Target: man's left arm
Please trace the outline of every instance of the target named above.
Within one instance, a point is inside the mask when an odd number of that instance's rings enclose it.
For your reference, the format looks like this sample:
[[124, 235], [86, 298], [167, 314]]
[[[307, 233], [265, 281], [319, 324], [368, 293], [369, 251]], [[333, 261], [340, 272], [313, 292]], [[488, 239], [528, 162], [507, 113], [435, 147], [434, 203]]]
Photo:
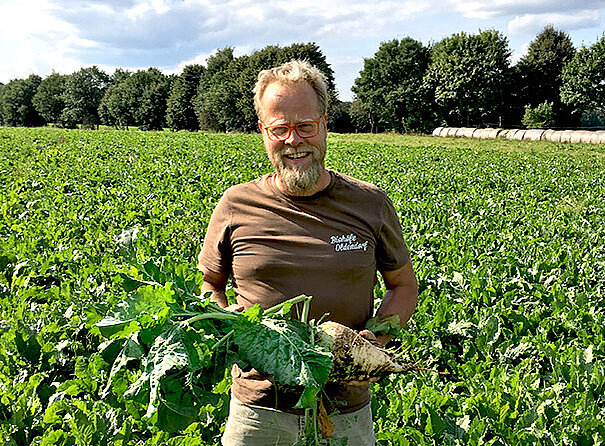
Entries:
[[[401, 327], [409, 320], [415, 310], [418, 297], [418, 289], [417, 280], [410, 261], [405, 265], [397, 270], [389, 271], [381, 271], [385, 284], [387, 290], [379, 307], [375, 316], [380, 316], [399, 315]], [[391, 335], [379, 335], [375, 337], [381, 345], [385, 345], [392, 337]], [[360, 334], [365, 337], [371, 339], [373, 334], [367, 330], [363, 330]]]
[[[398, 315], [400, 319], [400, 325], [402, 326], [409, 320], [415, 309], [417, 303], [418, 291], [417, 280], [410, 261], [407, 264], [397, 270], [381, 272], [387, 290], [377, 311], [375, 316], [381, 316]], [[365, 329], [359, 332], [359, 335], [373, 343], [384, 347], [393, 336], [389, 335], [376, 335], [369, 330]], [[362, 381], [349, 381], [350, 385], [358, 386], [367, 385], [372, 382], [376, 382], [379, 378], [372, 378]]]

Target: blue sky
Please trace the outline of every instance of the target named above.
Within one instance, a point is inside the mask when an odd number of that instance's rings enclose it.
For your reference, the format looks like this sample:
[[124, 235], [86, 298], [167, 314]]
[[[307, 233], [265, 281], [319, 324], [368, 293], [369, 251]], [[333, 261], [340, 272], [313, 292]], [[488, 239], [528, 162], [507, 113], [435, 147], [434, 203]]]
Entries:
[[68, 74], [84, 66], [98, 65], [110, 75], [117, 66], [133, 70], [155, 66], [166, 73], [180, 73], [186, 64], [204, 63], [206, 58], [218, 49], [228, 46], [234, 47], [236, 55], [246, 54], [271, 44], [287, 45], [298, 42], [316, 42], [321, 48], [333, 68], [341, 100], [350, 100], [352, 96], [350, 89], [363, 66], [363, 58], [373, 56], [381, 42], [410, 36], [426, 45], [458, 32], [476, 33], [481, 30], [496, 29], [508, 38], [514, 64], [525, 52], [527, 46], [546, 25], [551, 24], [569, 34], [576, 47], [594, 44], [605, 32], [605, 0], [573, 0], [561, 1], [539, 0], [413, 0], [336, 0], [276, 0], [269, 2], [253, 0], [115, 0], [111, 1], [51, 0], [0, 0], [0, 83], [34, 73], [44, 77], [53, 71]]

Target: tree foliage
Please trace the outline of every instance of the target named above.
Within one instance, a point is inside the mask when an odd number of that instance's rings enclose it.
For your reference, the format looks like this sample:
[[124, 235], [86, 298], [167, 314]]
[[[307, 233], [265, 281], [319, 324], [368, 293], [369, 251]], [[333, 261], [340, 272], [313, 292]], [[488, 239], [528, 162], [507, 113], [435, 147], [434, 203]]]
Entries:
[[2, 87], [2, 93], [0, 96], [0, 112], [4, 124], [11, 126], [38, 126], [44, 123], [43, 119], [34, 107], [32, 100], [42, 80], [40, 76], [33, 74], [25, 79], [14, 79], [10, 81]]
[[365, 132], [373, 132], [376, 127], [376, 116], [372, 112], [368, 104], [362, 102], [356, 98], [350, 103], [349, 112], [350, 120], [356, 131]]
[[332, 98], [329, 103], [328, 114], [328, 127], [330, 131], [341, 133], [351, 133], [355, 131], [355, 127], [351, 118], [351, 107], [352, 103], [347, 101], [341, 101], [337, 98]]
[[382, 43], [373, 57], [364, 59], [364, 66], [355, 82], [353, 89], [357, 99], [363, 106], [359, 111], [363, 109], [369, 121], [370, 130], [373, 131], [379, 128], [401, 132], [413, 130], [426, 130], [430, 125], [430, 112], [428, 92], [423, 86], [422, 80], [430, 61], [430, 51], [419, 42], [408, 37], [401, 40], [394, 40]]
[[236, 59], [234, 55], [232, 47], [227, 47], [219, 50], [208, 58], [205, 70], [202, 75], [192, 102], [197, 121], [201, 129], [215, 131], [224, 131], [231, 130], [227, 121], [232, 120], [234, 113], [231, 109], [233, 105], [233, 100], [229, 96], [228, 91], [233, 89], [236, 74], [232, 64]]
[[340, 102], [336, 89], [333, 70], [316, 43], [298, 43], [288, 46], [270, 45], [246, 55], [236, 56], [232, 47], [217, 50], [205, 63], [186, 66], [180, 75], [165, 75], [155, 68], [133, 72], [118, 68], [111, 77], [95, 66], [82, 69], [69, 75], [50, 74], [44, 80], [34, 74], [26, 79], [14, 79], [5, 85], [0, 83], [0, 124], [14, 126], [34, 126], [49, 122], [73, 128], [79, 124], [91, 128], [101, 123], [120, 128], [136, 126], [142, 129], [204, 130], [226, 132], [239, 131], [252, 132], [257, 130], [257, 118], [253, 102], [253, 90], [259, 71], [276, 66], [293, 59], [307, 60], [326, 75], [328, 86], [328, 129], [335, 132], [380, 131], [430, 131], [436, 124], [454, 126], [517, 126], [545, 108], [544, 103], [551, 104], [552, 114], [547, 122], [558, 127], [593, 126], [605, 126], [605, 35], [594, 45], [575, 51], [568, 34], [547, 25], [531, 43], [527, 52], [514, 67], [510, 67], [510, 51], [507, 40], [499, 31], [487, 30], [474, 35], [463, 33], [454, 34], [428, 47], [410, 37], [383, 42], [373, 56], [366, 59], [353, 87], [355, 95], [353, 102]]
[[121, 71], [112, 75], [112, 83], [108, 88], [99, 105], [99, 115], [101, 123], [113, 126], [119, 129], [127, 128], [130, 125], [134, 125], [133, 111], [135, 106], [134, 103], [135, 100], [134, 95], [130, 95], [128, 90], [125, 86], [126, 81], [132, 74], [127, 71]]
[[529, 105], [525, 105], [525, 111], [522, 120], [523, 125], [530, 129], [543, 129], [552, 127], [554, 123], [553, 114], [553, 103], [546, 101], [533, 108]]
[[64, 97], [65, 85], [67, 76], [53, 72], [41, 81], [33, 98], [32, 102], [36, 110], [44, 119], [47, 123], [56, 123], [60, 122], [61, 113], [65, 107]]
[[137, 126], [143, 130], [160, 130], [164, 127], [168, 97], [170, 85], [169, 78], [162, 73], [156, 68], [150, 68], [146, 70], [139, 70], [132, 74], [121, 72], [114, 75], [114, 79], [121, 79], [116, 83], [110, 86], [102, 99], [99, 110], [100, 116], [103, 123], [121, 128], [129, 126]]
[[172, 86], [168, 100], [166, 114], [166, 120], [168, 127], [174, 130], [197, 130], [199, 128], [193, 105], [193, 99], [196, 93], [205, 69], [202, 65], [194, 64], [185, 67], [181, 75], [177, 78]]
[[100, 103], [111, 81], [110, 77], [96, 66], [84, 68], [68, 76], [66, 81], [64, 97], [65, 107], [60, 118], [66, 127], [73, 127], [77, 124], [81, 124], [85, 127], [93, 127], [99, 125], [99, 115], [98, 111]]
[[601, 114], [605, 109], [605, 34], [593, 46], [580, 48], [573, 58], [563, 69], [561, 91], [561, 98], [562, 102], [569, 105], [577, 115]]
[[1, 107], [3, 91], [5, 85], [1, 82], [0, 83], [0, 125], [2, 125], [4, 124], [3, 115], [2, 117]]
[[434, 100], [438, 107], [440, 117], [447, 125], [456, 126], [479, 126], [499, 121], [503, 113], [510, 82], [510, 70], [509, 59], [511, 54], [507, 39], [496, 30], [487, 30], [473, 36], [462, 32], [443, 39], [434, 46], [431, 62], [424, 80], [424, 85], [434, 93]]
[[300, 59], [308, 61], [319, 69], [326, 75], [329, 94], [332, 99], [336, 98], [334, 78], [333, 72], [320, 49], [315, 43], [304, 44], [300, 43], [284, 47], [273, 45], [264, 48], [249, 55], [234, 57], [232, 48], [227, 48], [220, 50], [208, 59], [206, 71], [202, 77], [194, 103], [196, 112], [201, 128], [209, 130], [222, 131], [254, 131], [257, 127], [257, 120], [253, 102], [253, 90], [259, 71], [273, 67], [294, 59]]
[[571, 124], [570, 110], [561, 101], [559, 92], [562, 84], [562, 70], [572, 59], [575, 53], [575, 49], [569, 35], [563, 31], [557, 30], [552, 26], [547, 26], [536, 36], [535, 40], [530, 43], [527, 54], [521, 58], [515, 67], [515, 72], [517, 79], [517, 92], [519, 99], [518, 103], [522, 107], [528, 105], [533, 108], [547, 101], [552, 102], [553, 116], [557, 125]]

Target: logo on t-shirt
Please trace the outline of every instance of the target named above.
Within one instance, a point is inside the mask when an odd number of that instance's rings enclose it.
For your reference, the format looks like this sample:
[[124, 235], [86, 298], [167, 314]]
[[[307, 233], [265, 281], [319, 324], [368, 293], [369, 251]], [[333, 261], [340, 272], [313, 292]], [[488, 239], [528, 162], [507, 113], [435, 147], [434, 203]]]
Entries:
[[330, 245], [331, 243], [334, 247], [335, 252], [349, 251], [360, 250], [367, 251], [368, 241], [358, 241], [357, 236], [353, 234], [349, 234], [347, 235], [334, 235], [330, 236]]

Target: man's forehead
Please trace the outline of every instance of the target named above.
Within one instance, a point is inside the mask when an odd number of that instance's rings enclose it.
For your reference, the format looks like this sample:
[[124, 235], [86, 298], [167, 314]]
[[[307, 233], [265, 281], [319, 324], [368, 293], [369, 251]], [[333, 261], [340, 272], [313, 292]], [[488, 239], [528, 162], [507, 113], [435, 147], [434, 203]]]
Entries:
[[319, 101], [315, 91], [308, 82], [286, 83], [275, 81], [267, 86], [261, 98], [261, 105], [265, 110], [291, 106], [295, 106], [303, 108], [307, 105], [311, 105], [315, 108], [318, 108]]
[[266, 86], [264, 94], [278, 93], [283, 92], [287, 92], [297, 90], [305, 90], [312, 87], [306, 82], [302, 81], [296, 82], [285, 82], [278, 80], [276, 80], [271, 82]]

